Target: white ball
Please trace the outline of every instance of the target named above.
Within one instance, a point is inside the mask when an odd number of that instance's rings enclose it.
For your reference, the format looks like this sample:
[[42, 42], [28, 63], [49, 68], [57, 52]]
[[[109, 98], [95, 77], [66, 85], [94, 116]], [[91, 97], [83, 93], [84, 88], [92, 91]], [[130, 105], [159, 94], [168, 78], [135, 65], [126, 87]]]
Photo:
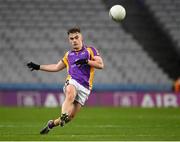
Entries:
[[109, 14], [110, 18], [114, 19], [113, 20], [118, 22], [123, 20], [124, 19], [126, 15], [126, 11], [124, 7], [121, 5], [114, 5], [114, 7], [113, 5], [109, 11]]

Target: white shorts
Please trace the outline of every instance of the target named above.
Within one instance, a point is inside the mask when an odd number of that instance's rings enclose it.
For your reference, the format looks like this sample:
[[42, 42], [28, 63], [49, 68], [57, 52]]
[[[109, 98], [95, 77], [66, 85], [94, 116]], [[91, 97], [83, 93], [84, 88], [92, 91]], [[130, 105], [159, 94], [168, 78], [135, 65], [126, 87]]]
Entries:
[[90, 90], [86, 88], [80, 84], [75, 80], [74, 79], [70, 79], [69, 81], [65, 83], [64, 88], [63, 89], [65, 94], [65, 89], [68, 84], [71, 84], [75, 86], [77, 93], [75, 99], [75, 100], [83, 106], [88, 98], [89, 94], [90, 94]]

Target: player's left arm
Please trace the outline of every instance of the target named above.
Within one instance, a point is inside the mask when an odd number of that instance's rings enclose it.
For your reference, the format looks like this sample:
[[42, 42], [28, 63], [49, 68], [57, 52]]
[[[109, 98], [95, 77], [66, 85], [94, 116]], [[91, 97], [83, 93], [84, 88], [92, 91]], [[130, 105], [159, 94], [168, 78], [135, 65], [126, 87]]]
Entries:
[[99, 56], [95, 56], [90, 60], [88, 60], [88, 65], [89, 65], [97, 69], [103, 69], [104, 68], [104, 64], [102, 58]]
[[89, 57], [91, 58], [87, 59], [82, 59], [75, 61], [75, 64], [78, 65], [82, 65], [86, 64], [90, 65], [90, 66], [95, 68], [98, 69], [103, 69], [104, 67], [103, 59], [101, 57], [98, 51], [93, 47], [88, 47], [87, 49], [89, 53]]

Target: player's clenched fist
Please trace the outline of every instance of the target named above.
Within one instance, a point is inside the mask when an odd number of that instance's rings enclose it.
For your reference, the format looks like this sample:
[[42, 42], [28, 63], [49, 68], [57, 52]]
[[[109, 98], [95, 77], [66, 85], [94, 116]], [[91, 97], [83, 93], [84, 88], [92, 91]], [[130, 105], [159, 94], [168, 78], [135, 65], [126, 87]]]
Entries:
[[40, 69], [40, 65], [36, 64], [32, 62], [28, 62], [30, 63], [27, 63], [27, 67], [31, 69], [31, 71], [35, 70], [39, 70]]

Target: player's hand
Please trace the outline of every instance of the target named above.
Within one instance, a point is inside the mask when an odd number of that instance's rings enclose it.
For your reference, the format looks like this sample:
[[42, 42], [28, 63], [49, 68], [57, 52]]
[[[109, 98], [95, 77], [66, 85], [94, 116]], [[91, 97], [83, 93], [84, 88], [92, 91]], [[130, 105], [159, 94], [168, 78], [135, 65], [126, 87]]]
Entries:
[[76, 65], [81, 65], [88, 64], [88, 59], [81, 59], [76, 61], [75, 62]]
[[40, 65], [36, 64], [32, 62], [28, 62], [30, 63], [27, 63], [27, 67], [31, 69], [31, 71], [35, 70], [39, 70], [40, 69]]

